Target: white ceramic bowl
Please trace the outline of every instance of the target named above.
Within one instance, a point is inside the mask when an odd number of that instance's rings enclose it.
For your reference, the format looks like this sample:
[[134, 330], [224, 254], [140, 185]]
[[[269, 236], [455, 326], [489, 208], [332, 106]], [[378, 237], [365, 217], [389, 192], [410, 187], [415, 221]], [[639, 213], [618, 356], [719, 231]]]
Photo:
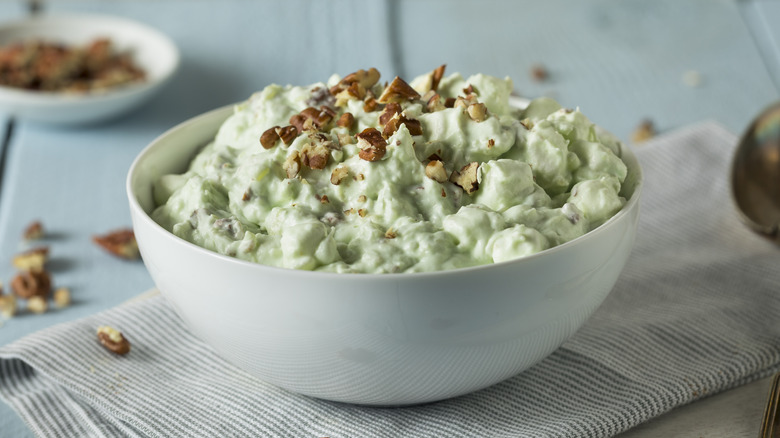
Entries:
[[0, 45], [37, 39], [74, 45], [84, 45], [99, 37], [109, 37], [118, 51], [130, 50], [136, 63], [147, 73], [147, 79], [143, 82], [104, 91], [83, 94], [33, 91], [4, 86], [0, 86], [0, 113], [16, 117], [28, 121], [62, 125], [91, 123], [115, 117], [136, 107], [150, 98], [169, 80], [178, 68], [180, 56], [177, 48], [167, 36], [145, 25], [125, 19], [100, 15], [44, 15], [0, 24]]
[[631, 251], [638, 217], [641, 172], [635, 157], [627, 147], [622, 150], [629, 172], [624, 194], [630, 197], [623, 210], [600, 227], [568, 243], [519, 260], [451, 271], [408, 274], [338, 274], [290, 270], [250, 263], [206, 250], [179, 238], [159, 226], [147, 214], [153, 209], [152, 182], [165, 173], [182, 172], [199, 148], [209, 142], [233, 108], [227, 107], [204, 114], [177, 126], [151, 143], [137, 158], [129, 171], [127, 186], [133, 225], [142, 256], [158, 288], [194, 333], [232, 363], [263, 380], [295, 392], [336, 401], [374, 405], [399, 405], [429, 402], [468, 393], [507, 379], [548, 356], [580, 327], [610, 292]]

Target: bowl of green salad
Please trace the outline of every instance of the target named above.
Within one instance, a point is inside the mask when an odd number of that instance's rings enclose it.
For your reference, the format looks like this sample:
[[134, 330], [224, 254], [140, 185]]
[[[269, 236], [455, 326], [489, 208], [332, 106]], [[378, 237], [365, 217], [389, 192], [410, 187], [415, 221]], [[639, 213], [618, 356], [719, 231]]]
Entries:
[[546, 97], [519, 105], [512, 97], [512, 80], [484, 75], [446, 74], [444, 65], [407, 82], [399, 77], [383, 79], [376, 69], [365, 69], [306, 86], [270, 85], [238, 104], [217, 109], [176, 126], [151, 143], [137, 158], [128, 173], [127, 188], [135, 233], [144, 261], [156, 284], [192, 331], [231, 363], [268, 383], [312, 397], [366, 405], [404, 405], [431, 402], [473, 392], [514, 376], [546, 357], [577, 331], [611, 291], [630, 253], [637, 225], [642, 178], [640, 166], [631, 150], [576, 110], [566, 109]]

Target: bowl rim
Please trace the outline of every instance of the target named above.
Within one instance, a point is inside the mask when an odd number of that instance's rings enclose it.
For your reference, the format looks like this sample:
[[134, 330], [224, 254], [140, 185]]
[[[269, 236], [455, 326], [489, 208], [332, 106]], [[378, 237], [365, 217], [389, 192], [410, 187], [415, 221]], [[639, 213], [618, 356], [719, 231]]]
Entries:
[[[346, 281], [359, 281], [369, 279], [373, 281], [401, 281], [424, 278], [430, 278], [448, 275], [471, 275], [471, 272], [505, 268], [511, 265], [547, 257], [589, 240], [608, 231], [615, 223], [626, 219], [630, 212], [638, 208], [644, 183], [643, 173], [639, 162], [632, 149], [620, 141], [621, 161], [626, 153], [632, 162], [636, 180], [632, 194], [620, 211], [596, 228], [572, 240], [527, 256], [500, 262], [445, 270], [405, 273], [341, 273], [295, 269], [261, 264], [232, 257], [204, 248], [171, 233], [156, 222], [141, 206], [133, 190], [134, 178], [141, 164], [163, 139], [217, 116], [224, 116], [223, 123], [232, 113], [239, 102], [211, 110], [186, 120], [169, 129], [150, 142], [135, 158], [129, 168], [126, 179], [125, 186], [135, 227], [135, 218], [139, 219], [176, 244], [181, 245], [206, 257], [211, 257], [223, 263], [229, 263], [248, 269], [263, 271], [268, 270], [281, 274], [291, 274], [324, 279], [342, 278]], [[205, 147], [206, 143], [199, 147]]]
[[78, 93], [69, 93], [57, 91], [46, 91], [28, 90], [10, 86], [0, 85], [0, 100], [6, 100], [23, 101], [28, 104], [54, 106], [64, 106], [113, 100], [136, 94], [155, 87], [168, 81], [179, 69], [181, 62], [181, 55], [178, 47], [168, 35], [149, 25], [129, 18], [105, 14], [91, 13], [53, 13], [36, 16], [26, 17], [0, 22], [0, 32], [11, 31], [18, 29], [41, 27], [51, 22], [59, 22], [74, 25], [78, 22], [90, 22], [115, 23], [131, 27], [137, 31], [152, 37], [155, 41], [155, 45], [164, 49], [170, 61], [167, 69], [152, 77], [147, 77], [144, 81], [92, 92]]

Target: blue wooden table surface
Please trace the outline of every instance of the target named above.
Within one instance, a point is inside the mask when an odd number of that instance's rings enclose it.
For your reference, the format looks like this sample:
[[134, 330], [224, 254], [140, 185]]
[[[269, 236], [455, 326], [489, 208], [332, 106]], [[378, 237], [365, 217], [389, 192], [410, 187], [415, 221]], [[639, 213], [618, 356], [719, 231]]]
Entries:
[[[689, 0], [634, 1], [523, 1], [411, 0], [335, 1], [163, 0], [140, 2], [129, 0], [63, 0], [44, 3], [44, 13], [91, 12], [127, 17], [160, 29], [174, 40], [182, 52], [182, 66], [174, 81], [153, 100], [126, 117], [95, 126], [76, 128], [46, 127], [15, 119], [9, 141], [1, 146], [5, 161], [0, 188], [0, 280], [7, 285], [14, 273], [9, 259], [21, 249], [21, 232], [30, 221], [40, 218], [49, 233], [54, 284], [71, 288], [74, 305], [42, 315], [23, 314], [1, 323], [0, 346], [38, 329], [112, 307], [152, 287], [152, 282], [141, 262], [129, 262], [109, 257], [90, 242], [92, 235], [131, 225], [123, 183], [133, 157], [156, 136], [189, 117], [245, 98], [270, 83], [306, 84], [327, 79], [331, 73], [346, 74], [360, 68], [377, 67], [386, 79], [398, 74], [409, 79], [446, 62], [448, 72], [481, 73], [512, 77], [518, 93], [527, 97], [552, 96], [568, 107], [578, 107], [593, 120], [627, 141], [641, 120], [650, 118], [661, 133], [706, 119], [713, 119], [738, 134], [755, 114], [779, 97], [780, 67], [780, 29], [773, 25], [780, 17], [780, 3], [772, 1]], [[0, 402], [0, 437], [32, 436], [23, 423]], [[26, 15], [24, 2], [0, 2], [0, 22]], [[550, 75], [543, 81], [535, 80], [530, 69], [542, 64]], [[0, 139], [6, 138], [7, 118], [0, 114]]]

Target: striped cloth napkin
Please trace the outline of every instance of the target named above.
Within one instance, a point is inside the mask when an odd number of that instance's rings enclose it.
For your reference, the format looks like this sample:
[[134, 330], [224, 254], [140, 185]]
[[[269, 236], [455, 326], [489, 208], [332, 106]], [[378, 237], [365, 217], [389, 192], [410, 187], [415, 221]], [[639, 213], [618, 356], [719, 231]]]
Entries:
[[[729, 157], [737, 139], [714, 123], [704, 123], [658, 138], [636, 149], [647, 176], [636, 247], [612, 294], [583, 328], [551, 356], [518, 376], [481, 391], [446, 401], [406, 408], [370, 408], [323, 401], [293, 394], [258, 381], [219, 358], [212, 350], [190, 334], [161, 296], [126, 304], [97, 315], [41, 331], [0, 349], [0, 394], [39, 436], [150, 437], [488, 437], [608, 437], [681, 405], [770, 374], [780, 368], [780, 249], [747, 231], [734, 213], [726, 181]], [[134, 348], [124, 357], [113, 356], [96, 342], [95, 329], [102, 324], [112, 324], [126, 333]]]

